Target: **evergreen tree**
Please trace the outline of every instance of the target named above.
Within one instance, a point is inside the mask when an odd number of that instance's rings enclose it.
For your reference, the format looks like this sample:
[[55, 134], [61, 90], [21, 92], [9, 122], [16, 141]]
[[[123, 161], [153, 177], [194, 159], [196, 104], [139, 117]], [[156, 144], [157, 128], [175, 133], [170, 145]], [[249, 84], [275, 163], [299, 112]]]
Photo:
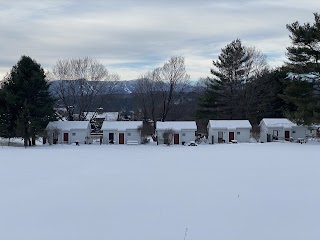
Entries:
[[49, 84], [46, 80], [44, 71], [36, 61], [26, 56], [22, 56], [18, 63], [13, 67], [10, 73], [6, 78], [3, 85], [3, 91], [5, 92], [7, 105], [9, 106], [9, 110], [7, 112], [11, 114], [11, 121], [18, 136], [22, 137], [25, 142], [26, 147], [28, 142], [32, 137], [32, 143], [34, 146], [36, 136], [43, 133], [45, 127], [50, 120], [54, 119], [54, 111], [53, 109], [54, 101], [49, 92]]
[[10, 139], [16, 136], [16, 135], [13, 122], [12, 119], [12, 113], [10, 110], [10, 108], [6, 99], [5, 93], [1, 88], [0, 91], [0, 137], [9, 138], [8, 145], [10, 145]]
[[319, 101], [318, 97], [314, 94], [313, 83], [308, 81], [302, 80], [298, 78], [287, 81], [286, 87], [282, 96], [283, 100], [287, 102], [290, 107], [285, 110], [285, 114], [288, 118], [293, 120], [299, 124], [308, 125], [312, 124], [314, 122], [315, 116], [316, 105]]
[[287, 57], [289, 61], [286, 65], [289, 70], [287, 87], [284, 93], [283, 98], [287, 104], [292, 106], [291, 110], [286, 112], [288, 117], [297, 122], [308, 125], [315, 123], [320, 123], [320, 44], [320, 16], [318, 13], [314, 13], [315, 22], [313, 24], [307, 23], [301, 25], [298, 21], [287, 25], [287, 28], [290, 32], [290, 38], [293, 45], [287, 48]]
[[266, 68], [265, 57], [253, 48], [248, 48], [242, 45], [240, 40], [236, 39], [221, 50], [221, 54], [218, 56], [218, 60], [212, 62], [215, 68], [211, 69], [212, 78], [208, 81], [206, 90], [200, 102], [199, 106], [200, 108], [197, 113], [199, 118], [232, 119], [241, 119], [246, 118], [247, 114], [248, 103], [246, 103], [247, 98], [246, 91], [246, 83], [252, 82], [261, 71]]
[[285, 83], [286, 73], [284, 69], [280, 68], [279, 69], [269, 70], [265, 70], [261, 75], [257, 77], [255, 81], [246, 84], [246, 103], [248, 104], [247, 108], [247, 119], [249, 119], [252, 124], [258, 124], [264, 118], [280, 118], [284, 117], [283, 111], [289, 108], [288, 107], [280, 96], [283, 92], [285, 87]]
[[286, 26], [290, 33], [290, 38], [293, 45], [287, 48], [287, 57], [289, 61], [287, 65], [293, 73], [312, 73], [316, 75], [319, 81], [320, 75], [320, 16], [318, 13], [314, 13], [314, 17], [315, 21], [313, 24], [307, 23], [302, 25], [297, 21], [293, 23]]

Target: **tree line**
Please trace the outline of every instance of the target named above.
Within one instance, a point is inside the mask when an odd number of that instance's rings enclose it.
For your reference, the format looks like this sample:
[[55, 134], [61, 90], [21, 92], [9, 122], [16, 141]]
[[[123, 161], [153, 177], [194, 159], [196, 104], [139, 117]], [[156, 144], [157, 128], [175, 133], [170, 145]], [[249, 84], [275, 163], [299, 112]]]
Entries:
[[289, 32], [291, 41], [291, 46], [287, 48], [287, 60], [284, 65], [275, 69], [270, 69], [265, 63], [264, 56], [253, 48], [243, 46], [241, 40], [237, 39], [233, 41], [222, 49], [218, 59], [213, 61], [213, 67], [211, 70], [212, 77], [207, 77], [205, 91], [201, 99], [197, 113], [198, 118], [211, 119], [249, 119], [251, 123], [258, 124], [261, 119], [265, 117], [287, 117], [295, 122], [299, 124], [311, 125], [320, 123], [320, 53], [320, 15], [314, 12], [314, 24], [309, 23], [301, 24], [297, 21], [286, 26]]
[[[184, 56], [173, 56], [162, 66], [139, 76], [132, 97], [136, 120], [152, 121], [181, 120], [192, 120], [197, 119], [204, 122], [210, 119], [249, 119], [253, 125], [258, 124], [263, 117], [287, 117], [300, 124], [320, 124], [320, 66], [319, 62], [320, 54], [320, 17], [318, 13], [314, 13], [314, 23], [307, 23], [301, 24], [297, 21], [286, 26], [290, 34], [291, 46], [287, 48], [287, 60], [284, 65], [273, 69], [268, 66], [265, 55], [252, 46], [244, 46], [240, 39], [236, 39], [222, 48], [218, 58], [212, 62], [211, 76], [199, 80], [196, 84], [192, 84], [186, 70]], [[99, 103], [112, 102], [115, 87], [121, 83], [119, 75], [109, 72], [104, 66], [96, 60], [88, 57], [76, 59], [58, 60], [50, 72], [45, 72], [39, 63], [28, 56], [22, 56], [18, 62], [1, 82], [0, 95], [0, 136], [8, 138], [23, 137], [25, 146], [34, 145], [36, 137], [44, 133], [44, 129], [48, 122], [58, 117], [54, 108], [58, 106], [65, 108], [67, 114], [65, 118], [69, 120], [85, 120], [89, 111], [95, 111]], [[52, 80], [61, 80], [56, 84], [50, 88]]]

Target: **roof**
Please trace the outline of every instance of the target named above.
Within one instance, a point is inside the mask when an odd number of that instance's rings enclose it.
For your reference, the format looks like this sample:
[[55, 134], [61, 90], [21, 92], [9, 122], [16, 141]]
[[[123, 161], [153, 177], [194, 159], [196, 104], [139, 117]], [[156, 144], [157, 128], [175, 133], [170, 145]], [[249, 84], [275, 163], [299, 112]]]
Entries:
[[211, 128], [220, 129], [228, 129], [245, 128], [249, 128], [251, 129], [252, 127], [249, 121], [247, 120], [211, 120], [210, 119], [209, 124]]
[[157, 122], [156, 125], [156, 129], [158, 130], [162, 130], [171, 129], [176, 131], [187, 130], [197, 130], [197, 126], [195, 121], [169, 121], [165, 122]]
[[85, 115], [87, 120], [91, 120], [94, 116], [95, 119], [103, 119], [109, 121], [116, 121], [118, 118], [119, 113], [117, 112], [104, 112], [100, 113], [94, 112], [84, 112]]
[[130, 129], [138, 129], [143, 124], [142, 121], [104, 121], [102, 126], [101, 130], [113, 130], [124, 131]]
[[293, 128], [291, 127], [296, 126], [298, 125], [294, 123], [286, 118], [265, 118], [260, 121], [263, 122], [264, 122], [267, 127], [276, 127]]
[[72, 129], [87, 129], [90, 124], [90, 122], [88, 121], [51, 121], [53, 122], [49, 122], [46, 128], [46, 130], [58, 129], [60, 130], [69, 131]]
[[119, 114], [119, 112], [107, 112], [105, 118], [106, 121], [117, 121]]

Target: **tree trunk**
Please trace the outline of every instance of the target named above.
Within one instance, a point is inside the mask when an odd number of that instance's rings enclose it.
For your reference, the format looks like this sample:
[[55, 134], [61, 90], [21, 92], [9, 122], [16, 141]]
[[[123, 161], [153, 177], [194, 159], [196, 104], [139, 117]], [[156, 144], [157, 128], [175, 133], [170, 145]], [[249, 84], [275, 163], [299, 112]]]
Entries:
[[26, 137], [24, 137], [24, 147], [27, 148], [28, 146], [28, 138]]

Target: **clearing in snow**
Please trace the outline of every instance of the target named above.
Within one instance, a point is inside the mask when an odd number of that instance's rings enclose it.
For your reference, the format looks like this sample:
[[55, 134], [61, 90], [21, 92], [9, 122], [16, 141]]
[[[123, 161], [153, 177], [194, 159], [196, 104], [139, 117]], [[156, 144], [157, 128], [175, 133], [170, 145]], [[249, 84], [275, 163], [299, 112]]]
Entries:
[[21, 239], [30, 240], [88, 240], [126, 240], [131, 239], [148, 240], [210, 240], [214, 239], [233, 240], [268, 240], [272, 239], [309, 240], [320, 239], [320, 173], [319, 144], [267, 143], [265, 144], [237, 144], [186, 146], [155, 146], [71, 145], [39, 146], [34, 148], [0, 147], [0, 239], [11, 240]]

